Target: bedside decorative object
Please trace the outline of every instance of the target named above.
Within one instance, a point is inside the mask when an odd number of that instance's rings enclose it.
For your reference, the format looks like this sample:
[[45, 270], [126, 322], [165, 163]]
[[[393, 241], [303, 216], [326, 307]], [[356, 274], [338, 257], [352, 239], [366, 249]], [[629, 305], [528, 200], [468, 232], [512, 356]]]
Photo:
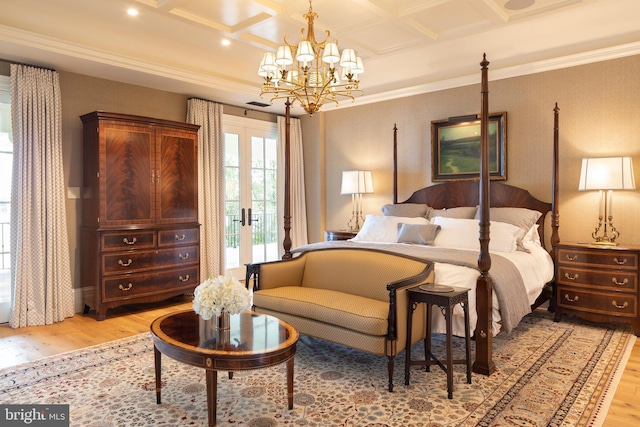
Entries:
[[556, 248], [556, 298], [555, 321], [560, 321], [563, 314], [571, 314], [595, 322], [612, 322], [630, 323], [633, 327], [636, 335], [640, 335], [640, 317], [638, 311], [639, 299], [638, 282], [640, 246], [596, 246], [574, 243], [576, 244], [559, 244]]
[[598, 225], [592, 234], [594, 240], [593, 244], [604, 245], [616, 245], [615, 240], [620, 234], [614, 226], [612, 220], [612, 190], [635, 190], [635, 182], [632, 161], [631, 157], [611, 157], [607, 158], [583, 158], [579, 186], [579, 191], [592, 190], [599, 190], [600, 201]]
[[193, 309], [203, 320], [208, 320], [215, 316], [216, 320], [215, 325], [216, 329], [228, 329], [230, 324], [229, 317], [230, 314], [239, 314], [249, 309], [251, 304], [249, 291], [236, 279], [230, 276], [219, 276], [215, 278], [209, 278], [195, 288], [194, 292]]
[[343, 171], [342, 177], [341, 192], [342, 195], [349, 194], [352, 196], [352, 217], [347, 224], [350, 231], [359, 231], [364, 221], [362, 210], [362, 194], [366, 194], [373, 193], [373, 187], [371, 171], [354, 170], [352, 171]]
[[356, 236], [358, 232], [346, 230], [325, 230], [324, 237], [325, 241], [332, 241], [347, 240], [352, 238]]

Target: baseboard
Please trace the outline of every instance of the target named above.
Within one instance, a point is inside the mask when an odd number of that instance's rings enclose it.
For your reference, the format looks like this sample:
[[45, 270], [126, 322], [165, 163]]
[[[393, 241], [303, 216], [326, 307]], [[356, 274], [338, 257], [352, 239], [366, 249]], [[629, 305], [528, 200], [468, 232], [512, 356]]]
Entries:
[[91, 297], [92, 297], [94, 291], [94, 287], [85, 287], [81, 288], [74, 288], [74, 296], [75, 300], [74, 309], [75, 313], [83, 313], [85, 308], [86, 301], [92, 301]]

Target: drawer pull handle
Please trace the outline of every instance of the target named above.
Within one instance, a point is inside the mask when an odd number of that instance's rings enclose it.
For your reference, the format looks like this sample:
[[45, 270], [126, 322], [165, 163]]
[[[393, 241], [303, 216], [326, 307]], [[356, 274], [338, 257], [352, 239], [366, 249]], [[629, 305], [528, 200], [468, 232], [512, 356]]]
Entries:
[[613, 283], [620, 286], [627, 285], [629, 282], [627, 278], [626, 278], [621, 282], [618, 281], [616, 277], [613, 277], [612, 279], [612, 283]]
[[132, 237], [134, 238], [130, 241], [125, 237], [124, 239], [123, 237], [123, 242], [128, 245], [131, 245], [135, 244], [137, 240], [136, 237]]
[[178, 257], [183, 260], [185, 260], [189, 258], [189, 253], [184, 254], [184, 255], [180, 253], [179, 255], [178, 253]]
[[121, 284], [119, 284], [119, 289], [123, 291], [127, 291], [131, 290], [133, 285], [131, 284], [133, 283], [129, 283], [127, 288], [126, 288]]
[[121, 260], [118, 260], [118, 264], [124, 267], [126, 267], [130, 265], [131, 265], [132, 261], [131, 259], [128, 259], [127, 263], [125, 263]]
[[566, 259], [569, 261], [574, 261], [578, 259], [578, 255], [577, 254], [572, 256], [573, 255], [566, 254]]
[[568, 274], [570, 273], [565, 273], [565, 278], [569, 280], [575, 280], [579, 278], [579, 275], [577, 273], [572, 276]]
[[176, 241], [181, 241], [185, 239], [186, 238], [185, 234], [183, 234], [180, 236], [179, 237], [176, 233], [175, 237]]
[[613, 260], [616, 264], [621, 265], [622, 265], [626, 264], [627, 260], [627, 258], [620, 260], [616, 257], [615, 256]]
[[618, 303], [614, 300], [613, 299], [612, 304], [613, 306], [619, 309], [623, 309], [627, 307], [628, 307], [628, 303], [626, 300], [622, 305], [616, 304]]
[[182, 282], [185, 282], [189, 280], [190, 276], [188, 274], [184, 277], [184, 279], [182, 275], [179, 276], [179, 280]]
[[575, 302], [579, 300], [579, 296], [577, 294], [573, 299], [568, 296], [570, 295], [566, 294], [565, 295], [565, 299], [570, 302]]

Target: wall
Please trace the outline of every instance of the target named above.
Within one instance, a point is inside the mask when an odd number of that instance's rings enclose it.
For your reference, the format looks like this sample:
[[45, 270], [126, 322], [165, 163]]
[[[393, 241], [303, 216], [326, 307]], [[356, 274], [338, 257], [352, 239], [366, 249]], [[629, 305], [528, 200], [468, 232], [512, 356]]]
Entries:
[[[640, 175], [640, 78], [640, 56], [624, 58], [514, 78], [492, 81], [489, 65], [489, 111], [495, 112], [507, 111], [507, 184], [526, 187], [534, 196], [551, 202], [552, 176], [553, 111], [556, 101], [560, 109], [560, 136], [559, 183], [560, 235], [562, 241], [588, 241], [597, 221], [598, 205], [597, 192], [577, 192], [581, 157], [588, 157], [625, 155], [633, 157], [636, 175]], [[344, 229], [351, 214], [351, 198], [340, 194], [341, 171], [351, 169], [370, 169], [373, 173], [375, 193], [363, 196], [364, 213], [380, 214], [380, 206], [392, 201], [393, 126], [398, 126], [398, 201], [406, 200], [413, 191], [431, 183], [431, 144], [430, 121], [455, 116], [480, 113], [480, 84], [470, 86], [435, 92], [375, 104], [363, 105], [322, 113], [302, 121], [305, 154], [318, 150], [317, 144], [321, 144], [325, 156], [316, 160], [306, 157], [308, 212], [320, 212], [309, 216], [309, 241], [323, 240], [323, 229]], [[614, 223], [621, 233], [619, 243], [640, 243], [640, 222], [635, 218], [640, 202], [640, 187], [636, 179], [637, 191], [619, 191], [614, 194], [615, 209]], [[325, 190], [320, 196], [315, 195], [317, 182], [325, 181]], [[366, 93], [366, 77], [361, 84]]]

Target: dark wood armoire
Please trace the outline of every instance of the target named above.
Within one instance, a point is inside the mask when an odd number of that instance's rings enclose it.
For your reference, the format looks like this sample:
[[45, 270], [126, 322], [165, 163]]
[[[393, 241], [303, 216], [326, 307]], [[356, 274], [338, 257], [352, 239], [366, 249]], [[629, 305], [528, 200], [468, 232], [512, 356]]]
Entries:
[[85, 294], [85, 309], [95, 308], [98, 321], [105, 318], [107, 309], [126, 304], [159, 301], [173, 296], [192, 292], [199, 283], [199, 237], [197, 175], [197, 125], [129, 115], [97, 111], [80, 116], [83, 123], [83, 185], [81, 195], [81, 219], [80, 242], [81, 284], [94, 290]]

